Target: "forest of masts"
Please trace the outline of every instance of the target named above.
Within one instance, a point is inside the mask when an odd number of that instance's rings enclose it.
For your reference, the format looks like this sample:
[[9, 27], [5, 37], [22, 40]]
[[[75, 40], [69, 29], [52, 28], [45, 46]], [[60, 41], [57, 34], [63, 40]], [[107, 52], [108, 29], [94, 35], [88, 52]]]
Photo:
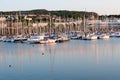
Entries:
[[[55, 25], [56, 21], [55, 20], [51, 15], [46, 23], [48, 24], [46, 26], [42, 26], [38, 24], [42, 22], [40, 21], [33, 22], [31, 18], [31, 20], [27, 19], [23, 19], [23, 16], [19, 15], [12, 15], [9, 17], [13, 16], [11, 17], [15, 17], [17, 18], [13, 19], [6, 21], [8, 20], [3, 21], [2, 19], [0, 22], [0, 35], [5, 35], [9, 36], [16, 35], [24, 35], [36, 33], [40, 34], [41, 33], [51, 33], [49, 34], [54, 33], [58, 34], [63, 33], [69, 33], [73, 31], [78, 31], [82, 32], [86, 31], [91, 32], [97, 32], [95, 31], [102, 32], [106, 32], [110, 31], [113, 27], [106, 26], [94, 25], [90, 26], [92, 25], [87, 25], [87, 21], [85, 20], [87, 20], [86, 16], [82, 16], [84, 17], [80, 19], [77, 19], [79, 23], [74, 23], [75, 19], [72, 20], [73, 23], [67, 22], [69, 21], [64, 22], [64, 26], [63, 24]], [[33, 26], [33, 24], [34, 23], [38, 26]], [[2, 17], [3, 17], [2, 13], [1, 16]]]

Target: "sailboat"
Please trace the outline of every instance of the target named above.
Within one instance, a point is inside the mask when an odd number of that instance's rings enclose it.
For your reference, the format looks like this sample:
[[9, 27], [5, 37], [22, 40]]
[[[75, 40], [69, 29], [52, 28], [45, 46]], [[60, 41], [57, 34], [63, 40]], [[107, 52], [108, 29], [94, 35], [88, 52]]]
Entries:
[[[21, 12], [19, 12], [20, 18], [19, 20], [18, 15], [17, 16], [17, 29], [16, 27], [17, 32], [16, 36], [13, 36], [12, 40], [11, 38], [11, 42], [20, 42], [27, 41], [27, 38], [26, 37], [22, 35], [22, 31], [20, 36], [19, 33], [19, 28], [20, 24], [18, 23], [21, 23]], [[21, 24], [21, 26], [22, 26], [22, 25]]]
[[84, 30], [84, 34], [82, 38], [84, 40], [97, 40], [97, 36], [95, 35], [93, 34], [95, 33], [92, 33], [86, 32], [86, 24], [85, 13], [84, 15], [84, 19], [83, 22], [84, 20], [83, 24]]
[[44, 37], [41, 41], [40, 39], [40, 44], [44, 44], [55, 43], [56, 41], [56, 39], [50, 38], [52, 31], [51, 32], [52, 28], [51, 30], [52, 23], [51, 16], [50, 19], [50, 26], [48, 27], [50, 27], [49, 31], [50, 29], [48, 37], [47, 35], [44, 35]]
[[70, 38], [68, 38], [68, 36], [66, 34], [62, 34], [57, 36], [59, 37], [56, 39], [57, 40], [55, 41], [60, 43], [61, 42], [65, 42], [70, 40]]
[[27, 42], [28, 40], [28, 43], [32, 44], [39, 43], [40, 43], [40, 41], [44, 39], [44, 36], [36, 34], [33, 35], [29, 37], [31, 38], [28, 38]]
[[57, 41], [55, 39], [51, 39], [47, 37], [43, 37], [45, 38], [42, 40], [40, 40], [40, 44], [44, 44], [55, 43]]

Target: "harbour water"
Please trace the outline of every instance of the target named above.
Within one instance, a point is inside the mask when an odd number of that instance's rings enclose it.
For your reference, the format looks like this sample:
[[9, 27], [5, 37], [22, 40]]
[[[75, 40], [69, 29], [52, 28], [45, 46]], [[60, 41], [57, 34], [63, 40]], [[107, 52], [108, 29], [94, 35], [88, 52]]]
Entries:
[[12, 43], [5, 43], [1, 42], [0, 45], [0, 80], [120, 80], [120, 38], [111, 38], [108, 40], [96, 40], [92, 41], [76, 40], [72, 40], [68, 42], [63, 43], [49, 44], [32, 44]]

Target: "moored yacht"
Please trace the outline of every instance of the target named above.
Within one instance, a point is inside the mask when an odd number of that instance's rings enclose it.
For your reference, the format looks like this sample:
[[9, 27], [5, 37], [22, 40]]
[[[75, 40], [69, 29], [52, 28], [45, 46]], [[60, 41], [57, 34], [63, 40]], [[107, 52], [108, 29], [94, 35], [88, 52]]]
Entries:
[[81, 38], [84, 40], [97, 40], [97, 36], [93, 34], [88, 33], [84, 33], [86, 34]]
[[7, 37], [5, 36], [1, 36], [0, 38], [0, 42], [5, 40]]
[[29, 37], [27, 41], [29, 42], [27, 43], [40, 43], [40, 41], [44, 39], [44, 36], [40, 35], [32, 35], [34, 36], [30, 36], [30, 39]]
[[69, 39], [67, 35], [59, 35], [57, 39], [56, 38], [56, 42], [65, 42], [70, 40], [70, 37]]
[[98, 39], [109, 39], [110, 37], [110, 36], [106, 34], [102, 34], [98, 36]]
[[120, 37], [120, 32], [115, 32], [115, 37]]
[[40, 40], [40, 44], [44, 44], [55, 43], [57, 41], [53, 39], [51, 39], [47, 38], [49, 39]]
[[79, 34], [71, 36], [71, 39], [74, 40], [82, 39], [82, 34]]
[[26, 40], [27, 42], [27, 38], [26, 38], [21, 35], [16, 35], [18, 36], [13, 36], [15, 37], [11, 38], [11, 42], [21, 42]]

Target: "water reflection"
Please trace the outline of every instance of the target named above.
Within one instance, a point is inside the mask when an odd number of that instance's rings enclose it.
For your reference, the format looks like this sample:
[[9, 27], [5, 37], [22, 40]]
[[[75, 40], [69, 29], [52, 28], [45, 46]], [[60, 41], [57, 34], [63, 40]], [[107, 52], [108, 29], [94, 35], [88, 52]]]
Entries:
[[[25, 78], [28, 79], [28, 76], [34, 79], [36, 78], [37, 80], [41, 78], [43, 79], [41, 80], [47, 80], [45, 79], [51, 80], [55, 79], [60, 80], [67, 79], [65, 80], [79, 79], [82, 77], [84, 80], [86, 75], [87, 76], [89, 77], [95, 75], [96, 71], [95, 74], [93, 71], [93, 75], [89, 73], [94, 69], [92, 68], [96, 69], [97, 73], [96, 76], [100, 75], [100, 71], [103, 69], [103, 65], [106, 70], [110, 64], [111, 66], [114, 65], [120, 66], [119, 60], [120, 54], [120, 49], [119, 51], [120, 44], [118, 41], [118, 39], [111, 39], [111, 40], [104, 41], [106, 40], [90, 41], [72, 41], [64, 43], [58, 44], [22, 44], [4, 43], [0, 43], [1, 44], [0, 47], [0, 70], [5, 72], [3, 75], [9, 74], [9, 70], [8, 69], [10, 64], [13, 70], [17, 70], [10, 73], [16, 73], [14, 74], [18, 77], [17, 78], [23, 79], [24, 78], [20, 78], [19, 75], [21, 72], [24, 76], [25, 74]], [[114, 70], [113, 67], [109, 67], [109, 68]], [[116, 70], [119, 70], [119, 68], [116, 68]], [[88, 69], [89, 72], [88, 73], [86, 69]], [[1, 79], [7, 79], [5, 78], [1, 77], [3, 78]], [[106, 74], [108, 73], [106, 72], [105, 72]], [[82, 71], [83, 73], [80, 72]], [[81, 73], [81, 77], [80, 75]]]
[[109, 59], [113, 59], [114, 57], [118, 57], [120, 54], [119, 55], [120, 50], [119, 49], [120, 45], [119, 43], [117, 44], [106, 42], [108, 43], [101, 43], [97, 41], [92, 42], [90, 41], [86, 42], [78, 41], [72, 41], [68, 43], [56, 44], [41, 44], [43, 45], [37, 44], [39, 45], [33, 44], [19, 44], [5, 43], [1, 43], [0, 47], [0, 64], [4, 65], [9, 62], [14, 63], [16, 62], [17, 63], [20, 65], [24, 65], [22, 64], [27, 60], [31, 63], [33, 62], [33, 58], [35, 60], [43, 59], [41, 58], [50, 56], [50, 60], [56, 56], [56, 59], [62, 61], [64, 61], [69, 58], [69, 60], [78, 59], [85, 59], [83, 60], [87, 61], [91, 60], [94, 64], [94, 62], [99, 63], [99, 59], [105, 59], [106, 62]]
[[66, 59], [70, 57], [70, 58], [75, 57], [75, 58], [78, 57], [86, 59], [84, 60], [91, 59], [92, 59], [93, 62], [96, 61], [99, 63], [99, 60], [102, 56], [102, 58], [105, 57], [106, 59], [110, 58], [114, 58], [115, 55], [115, 57], [119, 56], [120, 49], [119, 51], [120, 44], [108, 43], [104, 43], [106, 44], [102, 43], [102, 44], [96, 41], [96, 42], [80, 42], [80, 41], [76, 44], [73, 43], [77, 43], [73, 41], [72, 42], [60, 44], [50, 44], [46, 45], [42, 44], [43, 45], [39, 45], [31, 44], [33, 45], [25, 44], [17, 44], [5, 43], [1, 43], [0, 50], [1, 51], [0, 54], [1, 64], [5, 64], [6, 62], [10, 60], [11, 61], [18, 61], [18, 63], [20, 63], [24, 62], [24, 60], [28, 59], [30, 63], [31, 63], [33, 59], [41, 58], [43, 57], [50, 56], [50, 59], [54, 57], [52, 56], [55, 55], [56, 53], [56, 55], [59, 59], [60, 60]]

